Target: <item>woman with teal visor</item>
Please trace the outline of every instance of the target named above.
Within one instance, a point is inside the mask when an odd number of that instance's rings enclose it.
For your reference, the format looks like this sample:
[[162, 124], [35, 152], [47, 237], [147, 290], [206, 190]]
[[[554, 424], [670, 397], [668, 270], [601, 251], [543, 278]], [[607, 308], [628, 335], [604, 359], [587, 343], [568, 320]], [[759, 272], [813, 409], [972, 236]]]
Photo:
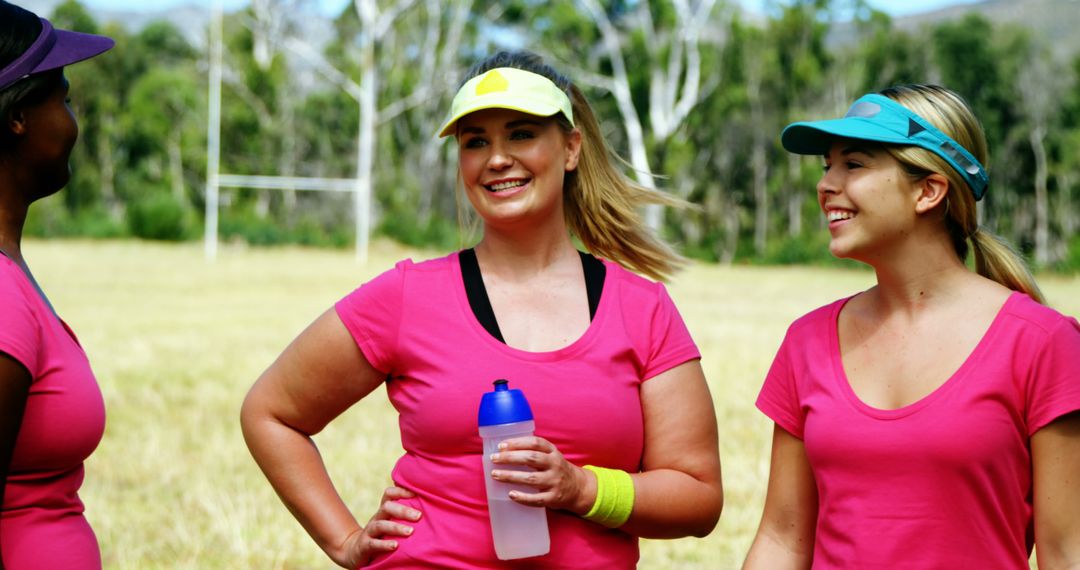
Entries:
[[[986, 141], [980, 124], [961, 96], [937, 85], [903, 85], [859, 98], [842, 119], [793, 123], [784, 130], [780, 141], [789, 152], [824, 156], [825, 169], [816, 194], [830, 233], [830, 250], [835, 256], [860, 261], [875, 269], [876, 286], [813, 311], [791, 324], [762, 387], [756, 406], [775, 422], [770, 475], [762, 520], [744, 567], [751, 569], [796, 568], [1026, 568], [1034, 546], [1040, 568], [1064, 568], [1080, 559], [1080, 383], [1080, 323], [1048, 307], [1022, 259], [1003, 241], [977, 226], [976, 203], [988, 190]], [[975, 272], [965, 266], [969, 250], [975, 253]]]
[[[637, 207], [647, 203], [674, 204], [678, 201], [633, 183], [616, 166], [582, 91], [531, 53], [499, 53], [475, 65], [458, 90], [439, 135], [453, 138], [457, 148], [459, 183], [483, 229], [476, 246], [419, 264], [406, 260], [346, 296], [305, 331], [258, 380], [244, 404], [242, 421], [249, 448], [283, 501], [330, 558], [346, 568], [477, 568], [630, 569], [638, 564], [638, 537], [669, 538], [707, 535], [717, 523], [722, 504], [717, 425], [698, 350], [664, 286], [636, 273], [663, 280], [681, 260], [641, 222]], [[366, 525], [360, 525], [334, 490], [310, 438], [343, 410], [381, 385], [399, 413], [403, 449], [380, 507]], [[493, 498], [513, 509], [539, 509], [548, 526], [550, 544], [521, 557], [497, 551], [491, 534], [498, 514], [488, 511], [477, 411], [481, 398], [499, 378], [526, 394], [536, 426], [535, 436], [511, 439], [491, 457], [491, 478], [517, 487]], [[590, 253], [577, 251], [574, 236]]]

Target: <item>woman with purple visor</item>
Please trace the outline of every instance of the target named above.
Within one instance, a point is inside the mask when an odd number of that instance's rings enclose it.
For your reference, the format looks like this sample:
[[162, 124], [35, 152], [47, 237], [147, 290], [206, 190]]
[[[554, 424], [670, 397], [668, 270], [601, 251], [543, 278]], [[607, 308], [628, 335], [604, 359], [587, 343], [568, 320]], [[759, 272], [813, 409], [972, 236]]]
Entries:
[[[756, 405], [775, 423], [770, 474], [763, 516], [745, 568], [1027, 568], [1034, 547], [1040, 568], [1076, 568], [1080, 555], [1080, 323], [1048, 307], [1023, 261], [1008, 244], [979, 226], [975, 203], [988, 192], [987, 146], [981, 125], [960, 95], [936, 85], [902, 85], [859, 98], [841, 119], [793, 123], [782, 132], [781, 143], [791, 153], [823, 156], [824, 172], [817, 186], [817, 200], [829, 227], [831, 254], [868, 264], [876, 274], [875, 286], [810, 312], [791, 325], [762, 386]], [[969, 252], [974, 254], [974, 272], [965, 265]]]
[[103, 435], [105, 419], [103, 398], [85, 354], [72, 330], [62, 321], [33, 276], [21, 250], [21, 238], [29, 205], [64, 188], [70, 176], [68, 160], [79, 130], [68, 102], [68, 84], [62, 68], [105, 52], [115, 44], [110, 38], [55, 29], [51, 23], [17, 6], [0, 0], [0, 233], [0, 498], [0, 568], [8, 570], [39, 569], [99, 569], [102, 564], [96, 536], [83, 515], [84, 507], [77, 494], [84, 477], [83, 461], [93, 452]]

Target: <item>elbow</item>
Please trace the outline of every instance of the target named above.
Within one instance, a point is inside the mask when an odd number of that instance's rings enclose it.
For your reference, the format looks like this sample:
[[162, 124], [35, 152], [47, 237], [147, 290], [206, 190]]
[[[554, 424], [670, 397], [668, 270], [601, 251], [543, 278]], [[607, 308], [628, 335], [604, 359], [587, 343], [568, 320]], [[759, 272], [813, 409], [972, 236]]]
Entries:
[[241, 404], [239, 414], [239, 420], [242, 436], [250, 449], [272, 423], [279, 423], [276, 419], [268, 400], [260, 391], [257, 383], [248, 393]]
[[238, 419], [240, 423], [242, 433], [247, 440], [251, 429], [255, 425], [260, 414], [259, 407], [256, 400], [253, 396], [253, 389], [245, 397], [241, 405]]
[[1041, 546], [1037, 541], [1035, 551], [1039, 569], [1062, 570], [1080, 570], [1080, 539], [1077, 544], [1055, 545], [1060, 547], [1055, 548], [1044, 543]]
[[723, 505], [723, 495], [722, 491], [718, 491], [712, 499], [706, 503], [708, 506], [699, 525], [692, 529], [690, 535], [699, 538], [704, 538], [713, 532], [718, 524], [722, 513]]

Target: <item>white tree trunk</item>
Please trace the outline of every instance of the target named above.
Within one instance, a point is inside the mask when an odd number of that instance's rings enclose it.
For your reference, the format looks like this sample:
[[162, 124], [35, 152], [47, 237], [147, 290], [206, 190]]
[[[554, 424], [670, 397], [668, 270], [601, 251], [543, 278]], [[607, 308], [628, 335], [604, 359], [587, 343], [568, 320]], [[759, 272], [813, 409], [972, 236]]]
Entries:
[[1045, 137], [1045, 127], [1041, 124], [1037, 124], [1032, 128], [1029, 137], [1035, 160], [1034, 186], [1035, 194], [1035, 261], [1037, 265], [1043, 266], [1049, 262], [1049, 203], [1047, 185], [1047, 159], [1044, 141]]
[[[700, 58], [698, 43], [701, 27], [708, 21], [716, 0], [703, 0], [693, 10], [686, 0], [674, 0], [678, 23], [677, 30], [670, 31], [661, 39], [652, 24], [647, 0], [639, 6], [639, 27], [646, 35], [646, 45], [651, 48], [650, 53], [659, 55], [661, 47], [667, 45], [669, 56], [664, 62], [658, 55], [650, 58], [650, 83], [649, 114], [654, 140], [664, 142], [676, 131], [700, 99]], [[632, 99], [620, 34], [597, 0], [580, 0], [601, 32], [602, 45], [612, 65], [612, 75], [609, 88], [616, 100], [617, 106], [622, 117], [629, 147], [631, 164], [638, 182], [647, 188], [656, 190], [655, 179], [649, 160], [646, 138], [639, 115]], [[662, 208], [657, 205], [646, 206], [645, 221], [649, 227], [658, 230], [662, 223]]]
[[169, 162], [169, 172], [170, 184], [173, 197], [181, 204], [185, 199], [182, 156], [182, 139], [181, 126], [178, 120], [174, 125], [167, 142], [167, 150]]

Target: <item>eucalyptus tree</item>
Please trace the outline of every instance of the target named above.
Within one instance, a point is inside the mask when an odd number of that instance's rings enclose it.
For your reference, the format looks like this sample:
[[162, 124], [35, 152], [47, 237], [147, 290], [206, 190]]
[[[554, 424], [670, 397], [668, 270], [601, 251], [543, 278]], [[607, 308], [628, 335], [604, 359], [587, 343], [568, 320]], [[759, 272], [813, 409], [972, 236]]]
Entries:
[[1066, 70], [1055, 60], [1048, 47], [1032, 42], [1024, 55], [1025, 63], [1017, 77], [1018, 105], [1025, 120], [1028, 139], [1034, 159], [1034, 168], [1031, 181], [1034, 191], [1035, 224], [1034, 231], [1034, 262], [1040, 266], [1046, 266], [1052, 261], [1050, 219], [1048, 138], [1056, 134], [1056, 127], [1061, 110], [1060, 101], [1069, 85]]
[[[772, 111], [785, 123], [813, 116], [833, 113], [830, 83], [837, 84], [830, 72], [834, 57], [825, 42], [832, 17], [830, 0], [796, 0], [782, 7], [778, 16], [770, 19], [766, 29], [767, 47], [773, 54], [770, 64], [776, 67], [767, 68], [763, 89], [768, 91], [773, 107]], [[786, 214], [786, 236], [799, 240], [803, 230], [803, 208], [808, 194], [802, 184], [802, 158], [791, 153], [785, 153], [786, 169], [777, 173], [780, 178], [777, 197]]]
[[[134, 62], [134, 73], [125, 84], [124, 104], [114, 128], [121, 133], [123, 166], [117, 178], [126, 206], [129, 226], [137, 236], [164, 239], [181, 239], [185, 237], [195, 206], [202, 204], [197, 189], [201, 188], [205, 143], [205, 101], [201, 96], [204, 89], [198, 69], [199, 54], [174, 25], [166, 21], [157, 21], [149, 24], [127, 40], [127, 49], [139, 58]], [[163, 219], [146, 219], [155, 215]]]
[[[679, 133], [693, 109], [701, 102], [703, 81], [702, 49], [719, 49], [719, 39], [708, 32], [721, 27], [717, 0], [620, 0], [605, 2], [598, 0], [559, 0], [552, 2], [517, 0], [509, 22], [519, 24], [536, 36], [534, 44], [550, 55], [579, 82], [612, 94], [622, 125], [631, 166], [639, 184], [656, 189], [654, 166], [661, 162], [665, 144]], [[649, 206], [646, 215], [649, 225], [659, 229], [661, 209]]]
[[[396, 136], [403, 136], [407, 147], [423, 148], [417, 160], [426, 167], [436, 167], [440, 159], [437, 141], [416, 142], [417, 131], [392, 130], [389, 138], [379, 139], [381, 126], [420, 105], [429, 105], [446, 91], [457, 72], [458, 57], [464, 41], [463, 31], [471, 19], [471, 0], [455, 0], [449, 3], [432, 0], [402, 0], [381, 4], [375, 0], [355, 0], [334, 22], [335, 37], [321, 52], [309, 43], [293, 39], [287, 43], [287, 48], [310, 64], [327, 80], [346, 94], [356, 104], [357, 136], [354, 150], [356, 189], [354, 216], [363, 222], [357, 245], [359, 251], [366, 251], [366, 242], [372, 218], [371, 207], [377, 175], [376, 156], [380, 165], [393, 161], [393, 155], [386, 152], [395, 148]], [[412, 205], [420, 204], [421, 218], [430, 216], [431, 205], [441, 184], [432, 184], [429, 178]], [[431, 128], [420, 137], [431, 139], [435, 121], [432, 116], [421, 113], [422, 130]], [[409, 173], [418, 176], [430, 176], [431, 172], [416, 171], [414, 164]], [[388, 194], [393, 198], [399, 197], [396, 185]]]
[[1063, 94], [1061, 102], [1060, 124], [1061, 128], [1060, 135], [1055, 144], [1052, 162], [1052, 171], [1058, 191], [1056, 203], [1053, 208], [1064, 242], [1066, 250], [1064, 256], [1073, 264], [1071, 269], [1080, 269], [1080, 206], [1076, 203], [1080, 190], [1080, 141], [1080, 54], [1075, 54], [1065, 73], [1068, 87]]

